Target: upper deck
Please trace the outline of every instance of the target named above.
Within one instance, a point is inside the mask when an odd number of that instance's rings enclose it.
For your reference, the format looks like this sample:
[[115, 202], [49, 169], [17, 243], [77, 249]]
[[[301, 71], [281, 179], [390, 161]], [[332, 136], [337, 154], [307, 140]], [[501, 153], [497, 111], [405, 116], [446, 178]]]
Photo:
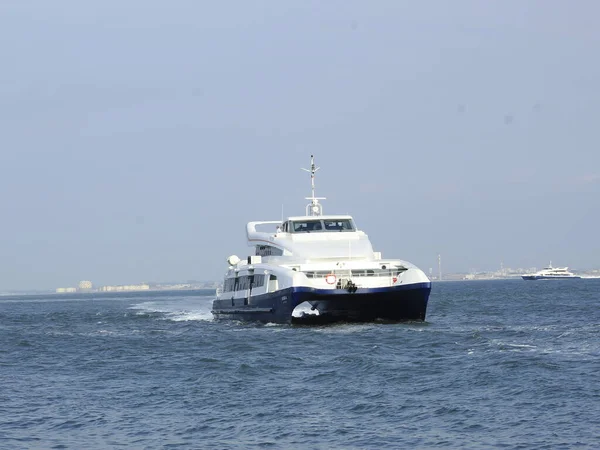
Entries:
[[[357, 228], [351, 215], [324, 215], [322, 206], [319, 201], [325, 198], [315, 196], [314, 176], [318, 168], [314, 163], [314, 158], [311, 154], [311, 168], [305, 170], [311, 174], [311, 197], [306, 198], [311, 201], [306, 207], [306, 216], [290, 216], [284, 221], [272, 221], [250, 222], [246, 225], [248, 244], [256, 246], [256, 255], [267, 256], [285, 256], [309, 259], [337, 258], [356, 259], [372, 259], [376, 256], [367, 235]], [[258, 231], [257, 226], [276, 225], [276, 231]]]

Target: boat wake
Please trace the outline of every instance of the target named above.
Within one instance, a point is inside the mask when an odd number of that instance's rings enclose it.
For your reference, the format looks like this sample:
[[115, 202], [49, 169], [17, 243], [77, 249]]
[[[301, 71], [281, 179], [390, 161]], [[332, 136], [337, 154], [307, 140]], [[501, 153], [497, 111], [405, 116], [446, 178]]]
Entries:
[[177, 298], [158, 301], [146, 301], [130, 306], [129, 309], [138, 311], [138, 314], [159, 313], [163, 314], [165, 320], [176, 321], [212, 321], [213, 317], [211, 310], [212, 298], [208, 297], [204, 298], [195, 298]]

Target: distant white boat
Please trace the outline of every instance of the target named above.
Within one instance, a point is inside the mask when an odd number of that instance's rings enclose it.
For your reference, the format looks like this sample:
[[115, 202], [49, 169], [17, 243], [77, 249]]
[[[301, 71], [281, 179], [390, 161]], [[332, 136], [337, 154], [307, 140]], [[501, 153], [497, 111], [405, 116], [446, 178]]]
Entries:
[[568, 271], [568, 267], [558, 267], [554, 268], [550, 262], [549, 266], [535, 273], [522, 275], [523, 280], [535, 280], [558, 279], [580, 279], [581, 277], [572, 273], [573, 272]]

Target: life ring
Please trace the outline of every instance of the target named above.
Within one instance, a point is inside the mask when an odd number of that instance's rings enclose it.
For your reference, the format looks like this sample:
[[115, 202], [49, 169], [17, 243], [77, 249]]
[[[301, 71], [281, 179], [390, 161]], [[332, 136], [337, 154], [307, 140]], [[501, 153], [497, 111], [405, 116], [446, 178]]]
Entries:
[[336, 278], [335, 274], [331, 273], [327, 275], [326, 275], [325, 279], [326, 283], [331, 285], [336, 283]]

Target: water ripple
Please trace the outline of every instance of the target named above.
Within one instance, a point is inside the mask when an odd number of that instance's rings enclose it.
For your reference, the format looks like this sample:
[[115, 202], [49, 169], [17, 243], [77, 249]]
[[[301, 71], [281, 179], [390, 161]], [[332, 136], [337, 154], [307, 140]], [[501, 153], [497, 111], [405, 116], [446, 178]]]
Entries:
[[[0, 301], [0, 386], [0, 448], [213, 448], [236, 449], [269, 448], [349, 449], [376, 448], [593, 448], [600, 439], [600, 376], [596, 366], [600, 350], [599, 280], [586, 280], [578, 292], [558, 286], [505, 282], [441, 283], [434, 285], [426, 324], [340, 324], [323, 327], [303, 327], [214, 322], [210, 313], [210, 297], [165, 295], [50, 301], [44, 298]], [[574, 314], [564, 315], [567, 303]]]

